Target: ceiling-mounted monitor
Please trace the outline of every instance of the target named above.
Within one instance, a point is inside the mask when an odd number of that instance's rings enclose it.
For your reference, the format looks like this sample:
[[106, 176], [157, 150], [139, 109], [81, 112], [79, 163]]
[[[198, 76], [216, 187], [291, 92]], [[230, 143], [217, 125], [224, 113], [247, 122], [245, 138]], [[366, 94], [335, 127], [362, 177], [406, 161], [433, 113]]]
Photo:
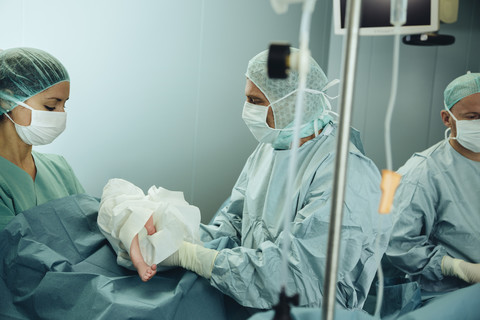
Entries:
[[[400, 34], [420, 34], [439, 30], [439, 4], [438, 0], [408, 0], [407, 11], [407, 20], [405, 24], [400, 27]], [[359, 35], [373, 36], [390, 35], [394, 34], [394, 28], [390, 22], [390, 0], [362, 0], [360, 27]], [[341, 35], [346, 33], [345, 25], [345, 21], [347, 0], [333, 0], [334, 26], [334, 33]]]

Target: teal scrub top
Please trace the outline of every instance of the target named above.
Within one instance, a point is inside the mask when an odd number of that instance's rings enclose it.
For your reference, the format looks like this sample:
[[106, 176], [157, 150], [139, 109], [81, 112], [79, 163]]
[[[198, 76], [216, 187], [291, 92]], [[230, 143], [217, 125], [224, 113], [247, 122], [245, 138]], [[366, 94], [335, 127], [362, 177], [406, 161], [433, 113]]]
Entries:
[[[232, 191], [229, 203], [219, 213], [211, 225], [201, 225], [200, 238], [205, 242], [225, 236], [234, 241], [238, 246], [220, 251], [215, 260], [211, 277], [211, 284], [246, 307], [268, 309], [277, 303], [281, 282], [282, 250], [286, 237], [290, 238], [288, 258], [288, 278], [285, 285], [287, 294], [299, 293], [299, 306], [320, 307], [322, 302], [332, 195], [335, 160], [337, 127], [329, 123], [319, 136], [303, 144], [298, 151], [298, 161], [294, 183], [294, 194], [290, 200], [286, 199], [284, 191], [288, 182], [289, 150], [275, 150], [268, 144], [260, 143], [248, 160]], [[390, 215], [378, 215], [378, 206], [380, 199], [380, 174], [375, 164], [351, 144], [349, 152], [345, 202], [341, 230], [341, 245], [336, 294], [338, 305], [350, 309], [362, 307], [374, 278], [378, 264], [375, 252], [381, 257], [386, 249], [392, 222]], [[289, 233], [285, 233], [283, 227], [286, 213], [292, 221]]]
[[441, 261], [445, 255], [475, 263], [480, 263], [480, 196], [480, 162], [473, 161], [458, 153], [446, 139], [422, 152], [414, 154], [398, 171], [402, 176], [401, 184], [396, 192], [393, 211], [394, 225], [386, 256], [391, 264], [419, 283], [423, 291], [434, 292], [446, 292], [464, 287], [468, 284], [458, 278], [444, 276], [441, 271]]
[[84, 193], [85, 191], [68, 163], [62, 156], [51, 154], [44, 154], [32, 151], [33, 156], [37, 170], [35, 182], [28, 173], [11, 162], [0, 156], [0, 231], [18, 214], [33, 207], [47, 202], [51, 200], [60, 198], [75, 194]]

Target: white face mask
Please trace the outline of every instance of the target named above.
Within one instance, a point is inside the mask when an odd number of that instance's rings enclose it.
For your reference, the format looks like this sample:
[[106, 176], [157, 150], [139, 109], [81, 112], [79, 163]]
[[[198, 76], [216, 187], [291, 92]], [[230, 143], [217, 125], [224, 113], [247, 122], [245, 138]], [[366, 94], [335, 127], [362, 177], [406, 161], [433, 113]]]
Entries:
[[254, 136], [259, 142], [268, 143], [272, 144], [278, 137], [281, 131], [269, 127], [266, 121], [269, 106], [256, 105], [248, 102], [245, 102], [242, 114], [242, 118]]
[[17, 104], [31, 110], [31, 120], [30, 125], [26, 126], [19, 125], [12, 120], [8, 114], [5, 115], [14, 123], [18, 136], [27, 144], [36, 146], [39, 145], [45, 145], [50, 143], [64, 131], [66, 127], [66, 119], [67, 115], [66, 112], [62, 112], [44, 111], [36, 110], [24, 103], [16, 100]]
[[[479, 153], [480, 151], [480, 119], [472, 120], [457, 120], [455, 116], [447, 109], [449, 113], [456, 122], [456, 137], [448, 137], [451, 139], [455, 139], [465, 148], [474, 152]], [[447, 131], [450, 129], [447, 129], [446, 133], [447, 135]]]

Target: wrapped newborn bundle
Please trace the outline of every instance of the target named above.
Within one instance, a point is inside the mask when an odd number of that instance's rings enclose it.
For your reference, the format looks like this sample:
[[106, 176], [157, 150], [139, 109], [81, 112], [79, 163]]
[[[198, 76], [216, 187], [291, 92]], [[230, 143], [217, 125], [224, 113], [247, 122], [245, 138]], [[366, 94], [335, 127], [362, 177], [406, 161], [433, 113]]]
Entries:
[[[131, 243], [137, 233], [139, 238], [140, 249], [145, 262], [149, 265], [159, 263], [178, 250], [183, 240], [193, 243], [200, 243], [199, 236], [200, 212], [198, 208], [186, 202], [182, 192], [171, 191], [163, 188], [152, 186], [146, 196], [141, 189], [126, 180], [118, 179], [112, 179], [104, 187], [97, 220], [101, 230], [112, 245], [117, 254], [117, 263], [127, 268], [134, 269], [129, 256]], [[146, 222], [152, 215], [156, 231], [153, 235], [148, 235], [144, 227]]]

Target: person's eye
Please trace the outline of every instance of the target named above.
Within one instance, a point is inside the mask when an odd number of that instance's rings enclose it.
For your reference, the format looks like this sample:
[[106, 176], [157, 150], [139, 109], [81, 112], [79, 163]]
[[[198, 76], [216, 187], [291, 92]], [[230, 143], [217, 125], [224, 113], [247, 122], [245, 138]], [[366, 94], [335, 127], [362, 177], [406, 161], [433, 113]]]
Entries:
[[44, 105], [45, 109], [49, 111], [54, 111], [55, 109], [55, 107], [50, 107], [46, 105]]
[[480, 118], [480, 115], [476, 114], [469, 114], [471, 115], [467, 115], [467, 119], [472, 120], [476, 120]]

